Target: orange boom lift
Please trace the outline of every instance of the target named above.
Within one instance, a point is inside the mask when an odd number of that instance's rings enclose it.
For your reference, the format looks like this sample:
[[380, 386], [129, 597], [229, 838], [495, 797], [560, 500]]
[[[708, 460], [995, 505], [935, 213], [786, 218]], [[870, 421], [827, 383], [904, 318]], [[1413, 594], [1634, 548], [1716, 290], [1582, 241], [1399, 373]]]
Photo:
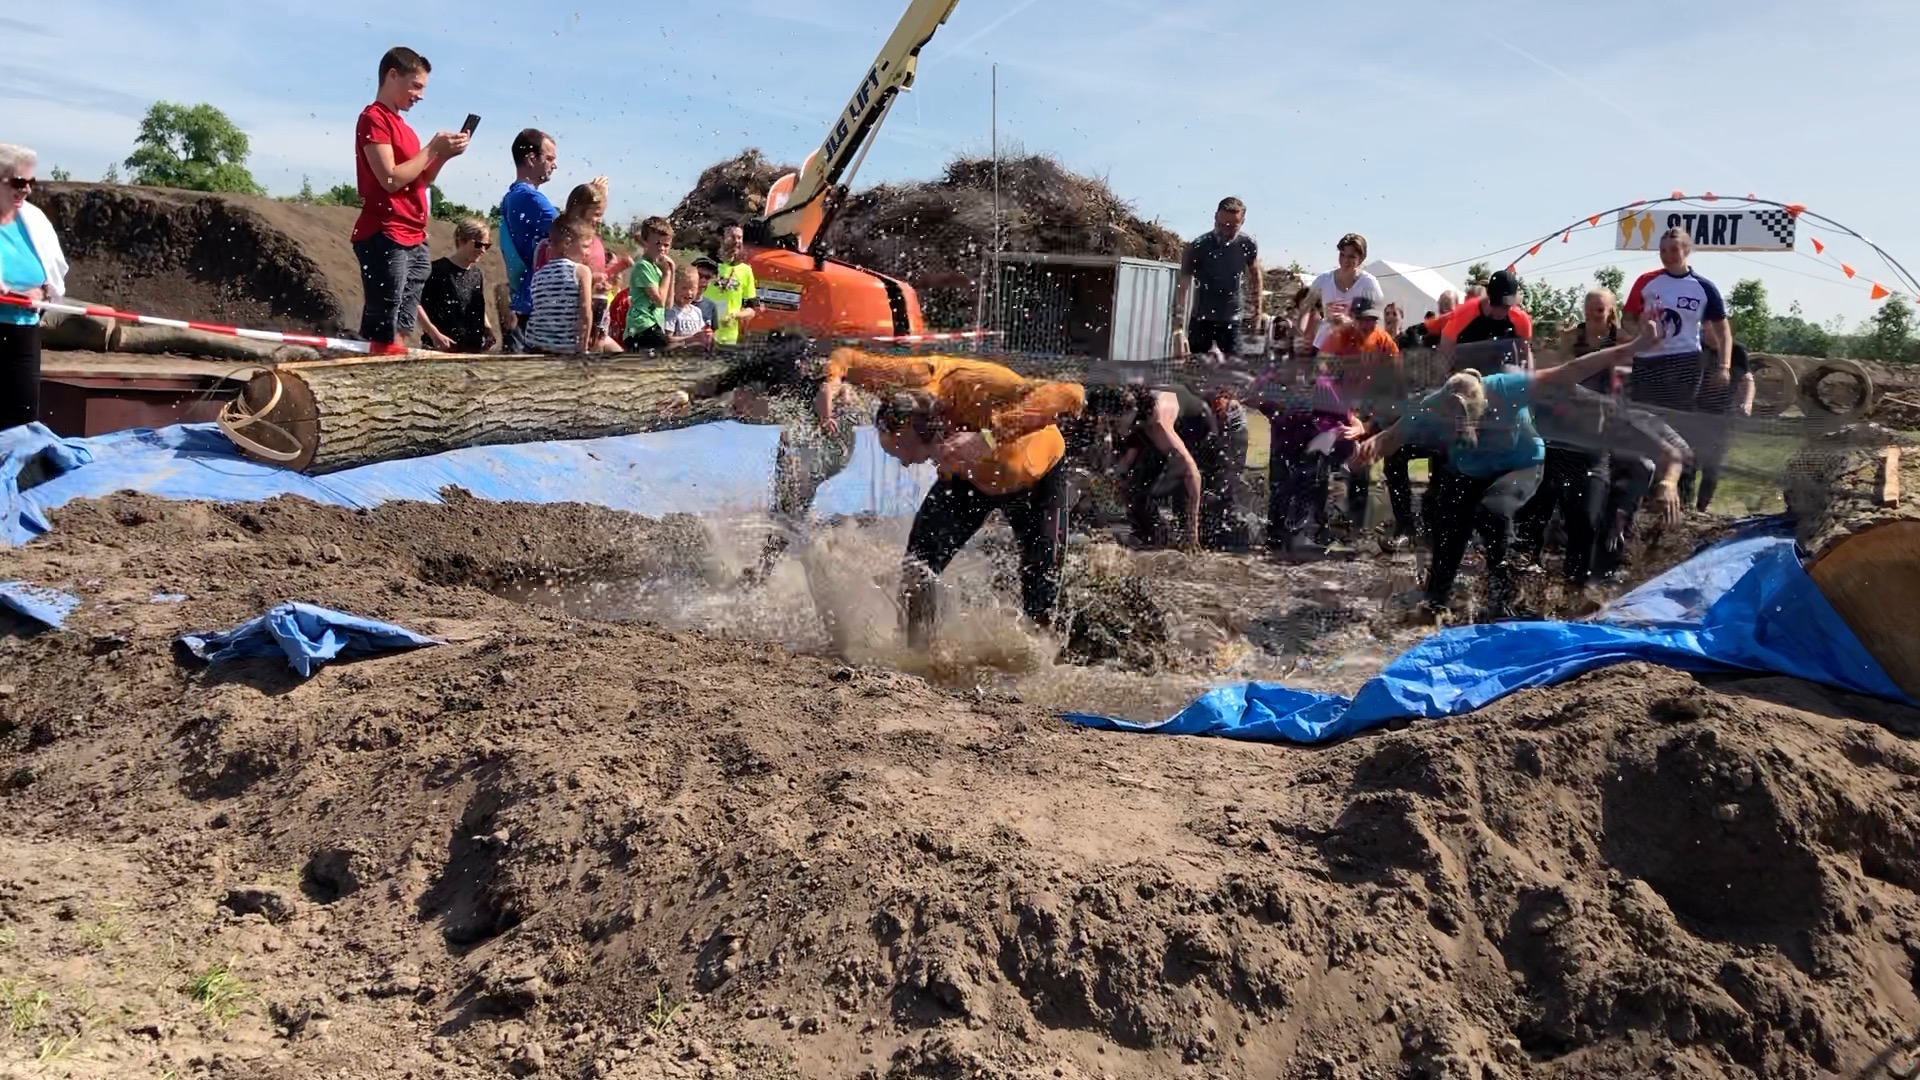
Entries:
[[864, 158], [872, 136], [901, 92], [912, 88], [920, 52], [957, 5], [958, 0], [913, 0], [822, 144], [807, 157], [799, 173], [788, 173], [774, 182], [767, 197], [766, 216], [745, 223], [746, 261], [752, 267], [765, 314], [754, 328], [798, 330], [814, 337], [879, 336], [924, 333], [924, 323], [916, 292], [905, 282], [826, 255], [824, 236]]

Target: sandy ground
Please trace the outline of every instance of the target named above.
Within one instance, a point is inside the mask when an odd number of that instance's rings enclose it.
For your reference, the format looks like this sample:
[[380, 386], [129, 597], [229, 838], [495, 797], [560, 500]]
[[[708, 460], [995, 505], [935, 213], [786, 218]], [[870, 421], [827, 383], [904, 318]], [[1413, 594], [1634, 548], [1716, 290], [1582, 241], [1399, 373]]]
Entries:
[[[704, 630], [578, 618], [555, 606], [595, 595], [629, 617], [735, 571], [727, 545], [687, 519], [655, 523], [589, 508], [400, 504], [361, 514], [294, 502], [218, 507], [123, 496], [68, 507], [51, 537], [0, 556], [0, 574], [72, 589], [91, 601], [63, 631], [0, 637], [0, 1068], [13, 1075], [95, 1077], [748, 1077], [1695, 1078], [1889, 1076], [1920, 1031], [1920, 750], [1917, 712], [1777, 678], [1700, 679], [1638, 665], [1609, 670], [1447, 723], [1414, 725], [1321, 750], [1086, 732], [1052, 719], [1043, 691], [1135, 693], [1147, 676], [1055, 663], [1061, 643], [962, 633], [997, 589], [991, 551], [957, 567], [956, 651], [920, 676], [780, 645], [784, 580], [752, 615], [709, 606]], [[293, 598], [405, 623], [448, 644], [324, 669], [304, 683], [273, 661], [197, 669], [172, 652], [177, 633], [223, 627]], [[1251, 643], [1259, 615], [1312, 601], [1327, 570], [1238, 569], [1222, 556], [1167, 598], [1166, 677], [1199, 679], [1205, 636]], [[1319, 637], [1291, 629], [1249, 646], [1249, 667], [1355, 653], [1354, 619]], [[1294, 582], [1235, 629], [1235, 607], [1209, 595]], [[833, 596], [885, 570], [862, 556]], [[1398, 649], [1357, 619], [1376, 653]]]

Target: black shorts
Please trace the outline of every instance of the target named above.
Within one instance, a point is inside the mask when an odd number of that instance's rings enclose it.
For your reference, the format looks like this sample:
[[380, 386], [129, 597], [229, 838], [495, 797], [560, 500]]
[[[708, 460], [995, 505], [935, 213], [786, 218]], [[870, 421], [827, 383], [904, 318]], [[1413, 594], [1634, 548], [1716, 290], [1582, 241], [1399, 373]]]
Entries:
[[1224, 357], [1232, 358], [1238, 355], [1241, 327], [1238, 321], [1222, 321], [1194, 318], [1189, 321], [1187, 334], [1189, 350], [1195, 354], [1204, 354], [1217, 345]]

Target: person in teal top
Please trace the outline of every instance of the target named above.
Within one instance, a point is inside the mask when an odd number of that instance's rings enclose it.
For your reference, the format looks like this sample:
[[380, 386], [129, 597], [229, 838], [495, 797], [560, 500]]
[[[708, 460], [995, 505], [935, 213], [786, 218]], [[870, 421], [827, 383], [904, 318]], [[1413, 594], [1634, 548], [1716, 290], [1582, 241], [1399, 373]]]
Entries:
[[[0, 289], [12, 297], [33, 301], [59, 300], [64, 294], [64, 278], [68, 268], [56, 234], [44, 213], [27, 200], [37, 185], [34, 174], [37, 157], [30, 149], [12, 144], [0, 144]], [[0, 304], [0, 431], [38, 420], [41, 374], [40, 337], [41, 309], [16, 303]]]
[[1435, 464], [1424, 507], [1433, 552], [1424, 597], [1429, 616], [1445, 611], [1468, 542], [1477, 530], [1485, 544], [1490, 606], [1498, 618], [1511, 615], [1513, 581], [1506, 559], [1512, 536], [1512, 517], [1539, 486], [1545, 447], [1531, 414], [1537, 395], [1584, 392], [1576, 384], [1601, 370], [1631, 361], [1634, 354], [1657, 341], [1663, 330], [1648, 318], [1637, 339], [1558, 365], [1529, 372], [1484, 375], [1470, 368], [1451, 375], [1439, 389], [1421, 399], [1394, 426], [1358, 444], [1349, 466], [1360, 470], [1410, 444], [1443, 455]]

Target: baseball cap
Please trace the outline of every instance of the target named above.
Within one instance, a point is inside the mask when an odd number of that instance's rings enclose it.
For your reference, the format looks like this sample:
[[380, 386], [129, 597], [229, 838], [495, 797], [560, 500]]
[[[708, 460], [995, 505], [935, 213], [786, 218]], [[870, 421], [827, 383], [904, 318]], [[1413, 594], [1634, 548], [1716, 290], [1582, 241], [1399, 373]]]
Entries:
[[1381, 317], [1381, 311], [1379, 303], [1373, 297], [1362, 294], [1352, 297], [1349, 302], [1348, 311], [1349, 316], [1354, 319], [1371, 318], [1377, 319]]
[[1486, 283], [1487, 297], [1489, 301], [1496, 303], [1508, 303], [1518, 296], [1520, 291], [1520, 283], [1517, 275], [1507, 270], [1501, 270], [1491, 275]]
[[712, 258], [705, 256], [700, 256], [693, 261], [692, 265], [698, 270], [704, 270], [716, 273], [718, 272], [718, 263]]

